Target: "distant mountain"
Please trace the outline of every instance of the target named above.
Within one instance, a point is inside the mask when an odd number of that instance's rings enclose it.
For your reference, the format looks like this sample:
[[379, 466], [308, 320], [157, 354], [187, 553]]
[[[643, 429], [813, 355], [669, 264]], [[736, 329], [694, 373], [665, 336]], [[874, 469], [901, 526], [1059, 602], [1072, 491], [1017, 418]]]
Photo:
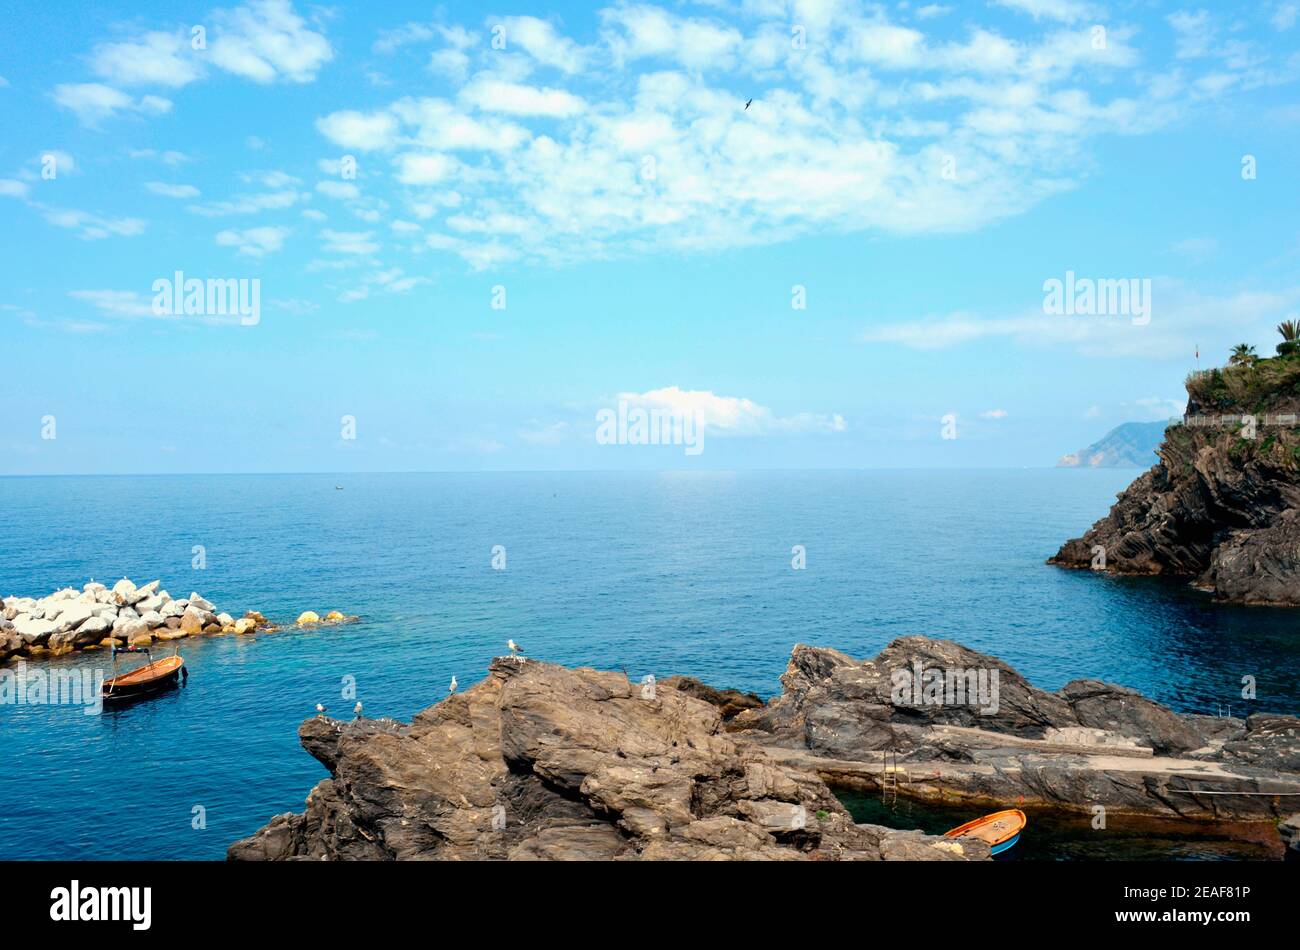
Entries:
[[1142, 423], [1130, 422], [1117, 426], [1096, 442], [1077, 452], [1063, 456], [1057, 463], [1057, 467], [1119, 468], [1126, 467], [1148, 468], [1159, 460], [1155, 452], [1163, 440], [1165, 430], [1170, 423], [1166, 420]]

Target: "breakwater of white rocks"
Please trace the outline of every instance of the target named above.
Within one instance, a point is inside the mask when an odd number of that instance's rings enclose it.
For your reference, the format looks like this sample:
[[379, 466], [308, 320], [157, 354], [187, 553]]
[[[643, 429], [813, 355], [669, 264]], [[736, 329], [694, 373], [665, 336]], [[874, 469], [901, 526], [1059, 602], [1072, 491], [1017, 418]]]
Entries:
[[[37, 658], [111, 646], [139, 646], [200, 635], [232, 634], [241, 635], [278, 629], [259, 612], [251, 609], [237, 619], [194, 591], [184, 598], [172, 598], [158, 580], [139, 586], [125, 577], [110, 587], [92, 580], [81, 589], [65, 588], [40, 598], [12, 596], [0, 600], [0, 663], [15, 658]], [[309, 610], [298, 617], [297, 626], [335, 623], [358, 619], [331, 610], [322, 617]]]

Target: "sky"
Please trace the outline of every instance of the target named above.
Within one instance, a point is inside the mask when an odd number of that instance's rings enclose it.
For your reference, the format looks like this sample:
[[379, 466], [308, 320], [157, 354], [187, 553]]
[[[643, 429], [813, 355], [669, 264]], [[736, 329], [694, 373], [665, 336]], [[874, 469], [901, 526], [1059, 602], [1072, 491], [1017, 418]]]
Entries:
[[[1188, 371], [1220, 363], [1239, 341], [1271, 354], [1277, 321], [1300, 314], [1300, 0], [1241, 5], [1037, 0], [931, 4], [764, 0], [735, 3], [325, 4], [256, 0], [238, 4], [2, 0], [0, 44], [0, 474], [706, 468], [1039, 467], [1095, 441], [1114, 425], [1180, 414]], [[701, 423], [700, 443], [641, 444], [624, 428], [602, 437], [598, 420], [625, 407]], [[247, 312], [232, 315], [200, 292], [187, 312], [166, 296], [179, 271], [183, 282], [245, 282]], [[1052, 281], [1111, 289], [1062, 313], [1047, 302]]]

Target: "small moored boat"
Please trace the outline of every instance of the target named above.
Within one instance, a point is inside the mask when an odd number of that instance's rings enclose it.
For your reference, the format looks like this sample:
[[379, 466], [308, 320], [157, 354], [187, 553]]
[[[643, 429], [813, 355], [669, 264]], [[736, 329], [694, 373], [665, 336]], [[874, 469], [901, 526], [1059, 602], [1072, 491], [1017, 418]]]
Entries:
[[963, 824], [945, 833], [945, 837], [969, 837], [984, 841], [990, 845], [991, 853], [995, 855], [1007, 850], [1015, 844], [1027, 822], [1025, 814], [1018, 809], [1010, 809], [993, 813]]
[[181, 679], [189, 677], [183, 659], [178, 654], [155, 661], [148, 647], [131, 647], [121, 648], [113, 647], [113, 662], [116, 669], [118, 653], [143, 653], [150, 661], [146, 665], [122, 674], [115, 675], [102, 684], [102, 694], [105, 700], [122, 700], [141, 697], [175, 686]]

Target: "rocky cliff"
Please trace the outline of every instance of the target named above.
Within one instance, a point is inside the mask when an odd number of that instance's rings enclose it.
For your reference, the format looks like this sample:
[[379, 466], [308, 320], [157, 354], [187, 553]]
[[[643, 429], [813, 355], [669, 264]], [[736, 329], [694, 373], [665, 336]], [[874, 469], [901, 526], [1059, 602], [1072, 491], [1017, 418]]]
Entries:
[[[832, 786], [895, 790], [904, 797], [949, 802], [965, 800], [994, 808], [1018, 804], [1087, 812], [1099, 805], [1116, 813], [1195, 819], [1277, 820], [1289, 814], [1300, 794], [1300, 718], [1263, 714], [1240, 718], [1179, 715], [1125, 687], [1088, 679], [1074, 680], [1055, 693], [1036, 688], [1005, 663], [948, 641], [908, 636], [894, 641], [873, 660], [856, 660], [835, 650], [797, 645], [782, 680], [783, 693], [761, 709], [741, 712], [729, 726], [790, 767], [813, 770]], [[896, 676], [918, 669], [985, 673], [991, 684], [996, 670], [995, 701], [899, 701]]]
[[1059, 566], [1124, 574], [1183, 576], [1222, 600], [1249, 604], [1300, 605], [1300, 435], [1297, 425], [1300, 399], [1300, 359], [1289, 358], [1195, 375], [1188, 382], [1189, 402], [1184, 424], [1170, 426], [1158, 451], [1159, 461], [1121, 493], [1111, 511], [1080, 538], [1067, 541], [1048, 562]]
[[339, 721], [322, 717], [306, 720], [298, 730], [303, 746], [332, 773], [310, 792], [305, 813], [276, 816], [264, 829], [228, 849], [231, 860], [482, 859], [540, 860], [891, 859], [953, 860], [987, 858], [988, 846], [857, 824], [814, 771], [782, 765], [754, 744], [725, 734], [721, 708], [691, 692], [725, 703], [749, 704], [742, 694], [709, 690], [692, 681], [648, 687], [630, 684], [625, 675], [506, 657], [492, 661], [486, 680], [421, 712], [408, 724], [387, 720]]
[[[303, 814], [284, 814], [228, 850], [231, 860], [467, 859], [577, 859], [954, 860], [987, 858], [987, 846], [855, 823], [827, 785], [893, 789], [903, 796], [971, 802], [972, 813], [1023, 803], [1087, 810], [1098, 804], [1122, 811], [1199, 819], [1229, 817], [1278, 821], [1280, 795], [1300, 793], [1300, 719], [1253, 715], [1249, 720], [1180, 716], [1122, 687], [1082, 679], [1053, 694], [1036, 689], [1005, 664], [946, 641], [913, 637], [897, 640], [873, 660], [858, 661], [834, 650], [796, 646], [778, 698], [761, 705], [753, 697], [676, 678], [649, 687], [630, 683], [625, 675], [506, 657], [492, 661], [487, 679], [420, 712], [412, 721], [308, 719], [298, 730], [303, 746], [331, 772], [310, 793]], [[898, 702], [896, 675], [930, 669], [995, 672], [996, 694], [950, 704]]]

